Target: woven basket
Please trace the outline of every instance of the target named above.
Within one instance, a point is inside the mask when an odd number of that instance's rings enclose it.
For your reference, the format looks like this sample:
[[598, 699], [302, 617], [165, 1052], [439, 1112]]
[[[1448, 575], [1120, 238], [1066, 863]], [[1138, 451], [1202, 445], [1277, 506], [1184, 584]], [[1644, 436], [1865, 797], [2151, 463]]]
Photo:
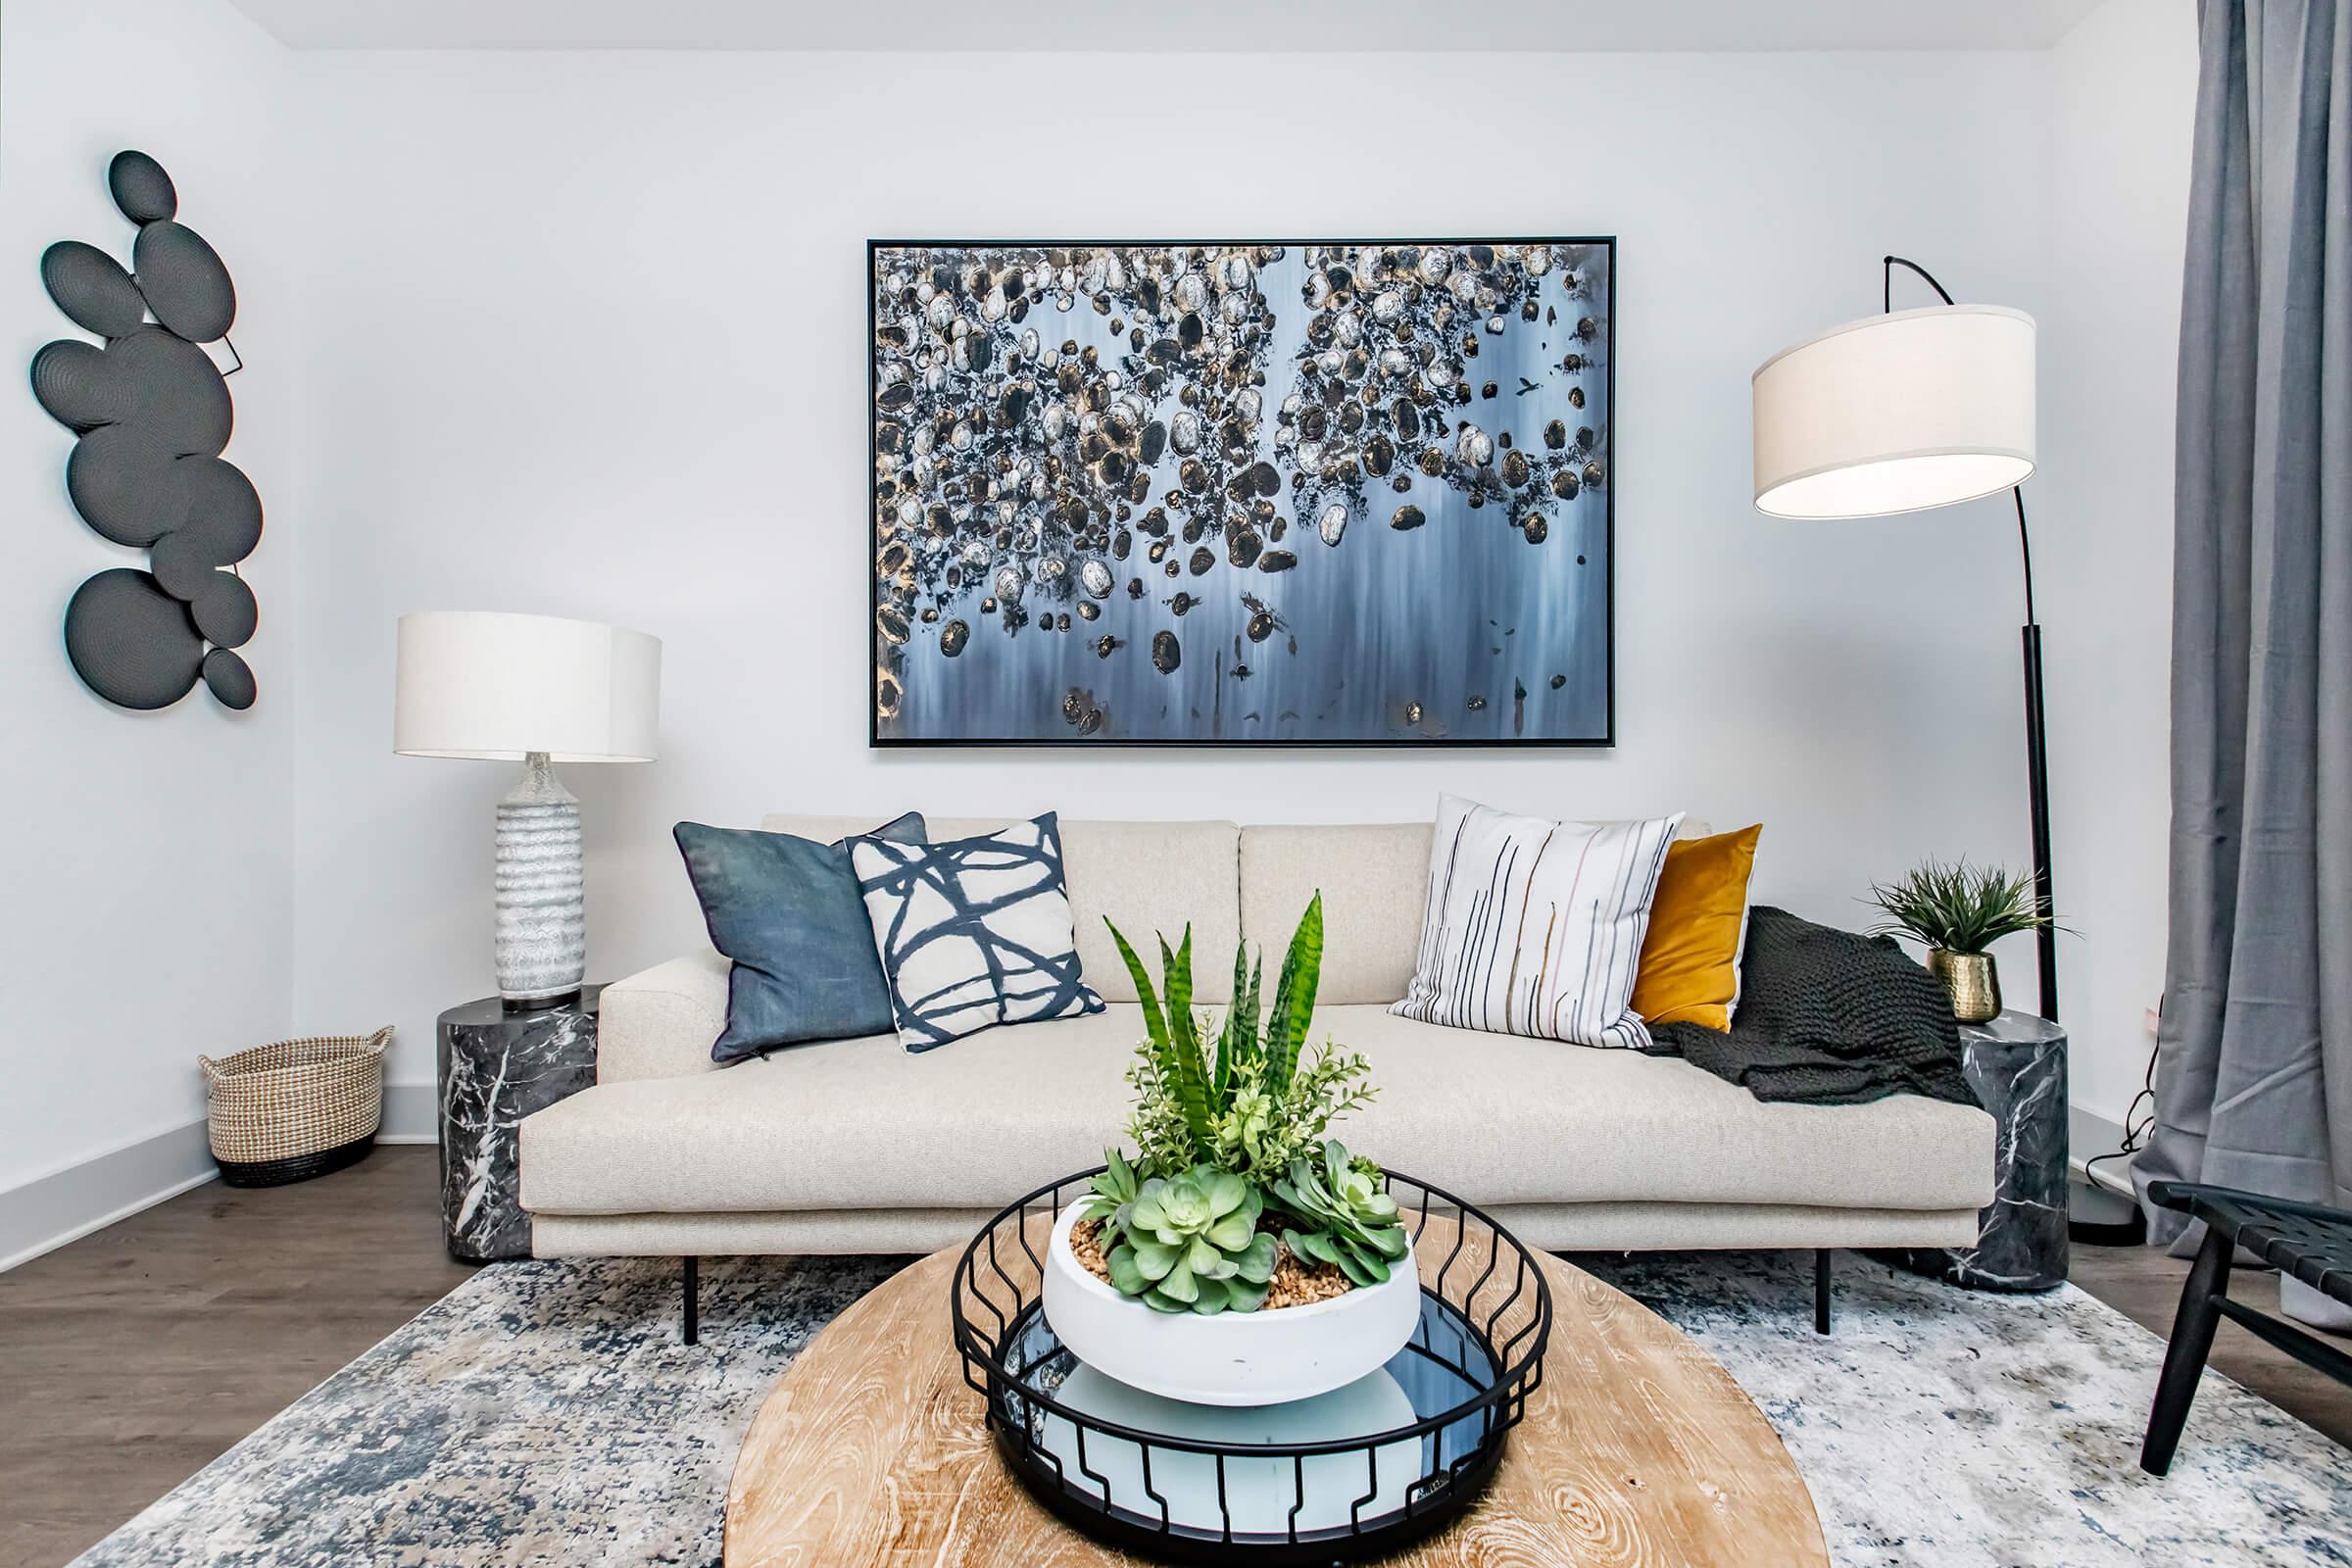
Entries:
[[273, 1186], [310, 1179], [352, 1164], [368, 1152], [381, 1120], [384, 1074], [382, 1059], [393, 1030], [387, 1025], [367, 1037], [326, 1037], [278, 1042], [243, 1051], [217, 1061], [201, 1054], [198, 1059], [208, 1085], [210, 1145], [225, 1185], [248, 1187]]

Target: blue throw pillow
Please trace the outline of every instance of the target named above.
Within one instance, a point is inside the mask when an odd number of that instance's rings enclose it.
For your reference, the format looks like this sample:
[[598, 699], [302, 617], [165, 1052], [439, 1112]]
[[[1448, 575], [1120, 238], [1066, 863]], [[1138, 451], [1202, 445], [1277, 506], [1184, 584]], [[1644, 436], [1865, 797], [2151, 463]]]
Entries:
[[[714, 947], [733, 961], [726, 1027], [711, 1048], [713, 1059], [727, 1063], [792, 1044], [890, 1033], [895, 1023], [891, 993], [871, 937], [845, 841], [827, 845], [782, 833], [728, 829], [682, 821], [673, 830]], [[922, 815], [910, 812], [873, 831], [876, 839], [920, 845], [927, 836]]]

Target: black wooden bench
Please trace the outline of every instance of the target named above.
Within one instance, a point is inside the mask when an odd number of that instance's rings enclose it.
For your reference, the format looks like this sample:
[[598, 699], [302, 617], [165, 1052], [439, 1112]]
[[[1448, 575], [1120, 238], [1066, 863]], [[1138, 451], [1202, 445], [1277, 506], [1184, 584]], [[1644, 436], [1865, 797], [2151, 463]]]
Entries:
[[2220, 1318], [2228, 1317], [2267, 1343], [2341, 1382], [2352, 1384], [2352, 1355], [2305, 1332], [2227, 1298], [2233, 1257], [2238, 1249], [2336, 1300], [2352, 1304], [2352, 1212], [2210, 1185], [2156, 1181], [2148, 1189], [2149, 1200], [2161, 1206], [2189, 1213], [2209, 1228], [2180, 1301], [2143, 1446], [2140, 1466], [2151, 1474], [2164, 1475], [2172, 1463]]

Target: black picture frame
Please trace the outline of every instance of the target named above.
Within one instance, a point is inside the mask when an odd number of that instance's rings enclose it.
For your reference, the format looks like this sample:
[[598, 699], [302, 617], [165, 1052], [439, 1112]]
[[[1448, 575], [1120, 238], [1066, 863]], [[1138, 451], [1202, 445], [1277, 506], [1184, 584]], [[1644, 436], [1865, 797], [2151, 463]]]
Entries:
[[[1622, 309], [1616, 234], [1576, 235], [1377, 236], [1113, 238], [867, 238], [860, 287], [865, 299], [867, 490], [863, 612], [868, 640], [867, 745], [869, 750], [1114, 749], [1126, 750], [1356, 751], [1418, 750], [1496, 752], [1607, 750], [1617, 745], [1615, 497], [1621, 477], [1617, 441], [1617, 320]], [[1028, 248], [1277, 247], [1475, 245], [1597, 247], [1607, 254], [1609, 292], [1602, 331], [1607, 425], [1605, 445], [1608, 481], [1603, 487], [1604, 714], [1599, 735], [1520, 737], [1300, 738], [1198, 737], [1193, 738], [1052, 736], [1008, 737], [884, 735], [881, 714], [882, 634], [876, 622], [882, 575], [874, 531], [881, 505], [881, 470], [874, 414], [879, 393], [875, 271], [878, 252], [915, 249]]]

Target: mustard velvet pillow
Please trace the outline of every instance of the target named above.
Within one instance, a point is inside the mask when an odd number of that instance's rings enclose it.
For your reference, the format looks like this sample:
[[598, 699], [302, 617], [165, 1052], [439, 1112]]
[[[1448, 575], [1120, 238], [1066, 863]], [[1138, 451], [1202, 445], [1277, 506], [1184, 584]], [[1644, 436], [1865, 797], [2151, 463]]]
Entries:
[[1739, 969], [1747, 908], [1747, 891], [1762, 826], [1758, 824], [1734, 832], [1670, 845], [1654, 896], [1630, 1006], [1648, 1023], [1690, 1022], [1718, 1031], [1727, 1029], [1740, 987]]

